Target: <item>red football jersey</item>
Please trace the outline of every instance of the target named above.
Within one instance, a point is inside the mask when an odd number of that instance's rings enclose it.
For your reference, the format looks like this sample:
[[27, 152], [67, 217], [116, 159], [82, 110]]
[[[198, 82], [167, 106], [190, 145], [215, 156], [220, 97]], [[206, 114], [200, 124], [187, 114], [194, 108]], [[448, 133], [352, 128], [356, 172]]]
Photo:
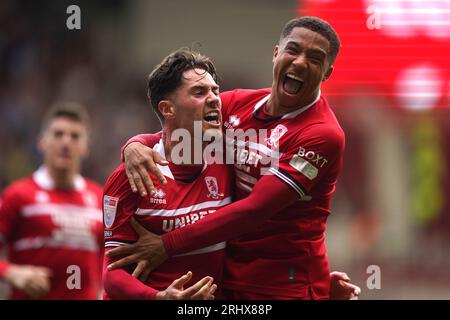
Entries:
[[[103, 206], [105, 229], [105, 247], [110, 248], [137, 241], [137, 236], [130, 224], [130, 219], [134, 216], [137, 221], [148, 230], [158, 234], [166, 233], [193, 223], [215, 212], [218, 209], [232, 202], [231, 187], [232, 179], [228, 166], [216, 164], [205, 165], [197, 177], [191, 181], [181, 181], [175, 178], [169, 166], [159, 166], [167, 181], [166, 185], [160, 184], [156, 178], [152, 178], [157, 190], [155, 194], [142, 197], [138, 194], [132, 192], [126, 176], [124, 165], [122, 163], [110, 177], [106, 183], [104, 190]], [[188, 285], [191, 285], [205, 276], [212, 276], [216, 284], [221, 285], [224, 262], [224, 255], [225, 241], [204, 248], [170, 258], [150, 274], [145, 284], [157, 290], [164, 290], [177, 278], [189, 271], [193, 271], [193, 277]], [[161, 141], [153, 147], [165, 159], [165, 153], [163, 143]], [[103, 298], [108, 299], [106, 292]], [[130, 272], [134, 266], [126, 270]]]
[[[51, 269], [51, 292], [41, 299], [98, 299], [101, 288], [101, 282], [103, 243], [101, 201], [102, 190], [99, 185], [80, 176], [75, 178], [75, 188], [71, 190], [59, 190], [55, 188], [54, 184], [45, 167], [42, 167], [31, 176], [14, 183], [5, 190], [0, 201], [0, 243], [6, 244], [8, 251], [9, 262], [21, 265], [32, 265], [46, 267]], [[11, 299], [30, 299], [25, 294], [17, 290], [13, 290]], [[0, 277], [4, 276], [8, 263], [0, 262]]]
[[[233, 146], [235, 158], [236, 194], [238, 200], [246, 197], [263, 174], [273, 174], [298, 193], [299, 199], [295, 204], [278, 213], [256, 230], [228, 243], [224, 287], [231, 290], [240, 290], [257, 293], [296, 297], [327, 298], [329, 293], [329, 267], [326, 255], [325, 242], [326, 221], [330, 211], [330, 202], [341, 166], [345, 142], [345, 136], [335, 116], [325, 99], [319, 96], [312, 104], [279, 117], [271, 117], [265, 114], [264, 107], [270, 95], [270, 88], [260, 90], [235, 90], [221, 94], [224, 128], [227, 133], [227, 144]], [[248, 135], [232, 139], [229, 134], [236, 135], [237, 129], [241, 129]]]

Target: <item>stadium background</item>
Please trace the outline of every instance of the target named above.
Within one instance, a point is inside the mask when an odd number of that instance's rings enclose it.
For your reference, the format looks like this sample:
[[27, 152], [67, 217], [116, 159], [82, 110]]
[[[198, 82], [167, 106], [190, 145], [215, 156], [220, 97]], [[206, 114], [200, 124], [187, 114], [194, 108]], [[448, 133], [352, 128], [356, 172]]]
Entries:
[[[331, 269], [347, 271], [362, 290], [361, 299], [450, 299], [450, 255], [447, 248], [450, 241], [450, 77], [450, 1], [378, 0], [340, 0], [278, 1], [262, 0], [170, 1], [120, 0], [98, 1], [43, 1], [1, 0], [0, 5], [0, 190], [17, 178], [30, 174], [41, 161], [35, 145], [42, 114], [53, 100], [61, 98], [77, 100], [87, 105], [94, 122], [91, 155], [84, 165], [83, 173], [101, 183], [120, 162], [119, 147], [133, 134], [160, 130], [146, 99], [146, 75], [166, 54], [182, 46], [193, 46], [214, 59], [221, 75], [222, 90], [240, 87], [255, 88], [271, 86], [272, 50], [286, 21], [298, 14], [311, 14], [323, 17], [334, 25], [342, 39], [342, 49], [332, 79], [324, 86], [323, 94], [328, 97], [346, 133], [347, 143], [344, 166], [333, 203], [333, 215], [329, 218], [327, 239]], [[70, 31], [66, 27], [66, 9], [72, 3], [81, 7], [81, 30]], [[367, 269], [372, 264], [381, 268], [381, 289], [369, 290], [366, 285]], [[374, 16], [372, 4], [381, 10], [381, 29], [372, 29]]]

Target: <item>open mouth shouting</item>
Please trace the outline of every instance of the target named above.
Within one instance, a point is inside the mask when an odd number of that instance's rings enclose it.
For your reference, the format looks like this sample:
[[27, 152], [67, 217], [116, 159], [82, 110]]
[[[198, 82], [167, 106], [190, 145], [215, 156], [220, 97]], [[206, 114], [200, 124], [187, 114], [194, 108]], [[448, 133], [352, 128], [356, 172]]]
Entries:
[[214, 111], [210, 111], [205, 114], [203, 118], [204, 122], [205, 122], [209, 125], [215, 127], [220, 127], [221, 125], [221, 115], [219, 111], [215, 110]]
[[303, 87], [304, 81], [300, 78], [292, 73], [288, 73], [284, 76], [283, 83], [283, 89], [289, 94], [293, 95], [298, 93], [301, 89]]

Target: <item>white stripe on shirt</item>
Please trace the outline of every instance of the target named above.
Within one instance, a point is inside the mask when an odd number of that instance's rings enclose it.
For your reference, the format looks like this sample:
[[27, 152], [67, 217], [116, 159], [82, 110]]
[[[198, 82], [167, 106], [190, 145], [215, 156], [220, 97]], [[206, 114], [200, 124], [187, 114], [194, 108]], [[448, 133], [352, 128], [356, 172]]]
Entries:
[[226, 246], [226, 242], [221, 242], [204, 248], [195, 250], [184, 254], [175, 255], [174, 257], [186, 256], [191, 255], [207, 253], [216, 251], [224, 249]]
[[129, 243], [117, 241], [105, 241], [105, 248], [112, 247], [116, 247], [124, 245], [127, 245], [131, 243]]
[[237, 177], [238, 177], [244, 181], [254, 185], [258, 180], [252, 176], [248, 175], [248, 174], [241, 171], [237, 169], [235, 171]]
[[273, 174], [285, 182], [290, 186], [299, 194], [300, 198], [304, 197], [305, 195], [305, 194], [301, 188], [291, 179], [287, 176], [281, 173], [281, 172], [274, 168], [270, 168], [269, 171], [269, 172]]
[[148, 209], [138, 208], [135, 214], [138, 215], [162, 216], [177, 216], [204, 209], [210, 209], [224, 206], [232, 202], [232, 197], [228, 197], [221, 200], [215, 201], [209, 201], [193, 205], [188, 207], [175, 209], [171, 210], [161, 209]]
[[[174, 257], [186, 256], [191, 255], [207, 253], [216, 251], [224, 249], [226, 246], [226, 242], [222, 242], [203, 248], [199, 249], [183, 254], [175, 255]], [[124, 245], [128, 245], [131, 243], [127, 243], [116, 241], [106, 241], [105, 244], [105, 248], [116, 247], [122, 246]]]
[[243, 190], [248, 192], [252, 192], [252, 187], [249, 186], [245, 184], [240, 181], [237, 181], [236, 184], [237, 187]]
[[98, 245], [95, 238], [90, 237], [78, 238], [69, 238], [71, 237], [56, 239], [53, 237], [45, 237], [40, 236], [36, 237], [23, 238], [17, 241], [13, 245], [14, 251], [20, 251], [33, 249], [50, 248], [59, 248], [79, 250], [85, 250], [95, 252], [99, 251]]
[[22, 210], [22, 214], [26, 217], [43, 215], [56, 214], [79, 215], [101, 222], [103, 222], [103, 216], [102, 212], [99, 208], [79, 206], [80, 205], [65, 204], [43, 203], [35, 203], [37, 204], [26, 205]]

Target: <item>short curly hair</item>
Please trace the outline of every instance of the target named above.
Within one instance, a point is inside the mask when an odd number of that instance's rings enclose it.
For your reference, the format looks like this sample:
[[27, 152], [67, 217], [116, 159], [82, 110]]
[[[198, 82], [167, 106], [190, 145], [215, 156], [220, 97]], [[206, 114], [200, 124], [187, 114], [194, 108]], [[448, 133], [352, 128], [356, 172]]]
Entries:
[[183, 72], [193, 69], [201, 69], [210, 74], [217, 83], [218, 79], [216, 69], [212, 61], [207, 57], [189, 48], [183, 47], [173, 52], [163, 59], [163, 61], [155, 67], [148, 77], [148, 95], [151, 104], [161, 123], [164, 123], [164, 118], [158, 108], [159, 102], [175, 91], [181, 85], [182, 79]]
[[334, 62], [338, 54], [340, 47], [340, 40], [337, 33], [331, 26], [328, 22], [316, 17], [306, 16], [302, 17], [295, 18], [287, 22], [282, 31], [280, 38], [280, 42], [284, 39], [290, 35], [293, 29], [298, 27], [305, 28], [318, 33], [327, 39], [329, 43], [330, 47], [330, 63]]

